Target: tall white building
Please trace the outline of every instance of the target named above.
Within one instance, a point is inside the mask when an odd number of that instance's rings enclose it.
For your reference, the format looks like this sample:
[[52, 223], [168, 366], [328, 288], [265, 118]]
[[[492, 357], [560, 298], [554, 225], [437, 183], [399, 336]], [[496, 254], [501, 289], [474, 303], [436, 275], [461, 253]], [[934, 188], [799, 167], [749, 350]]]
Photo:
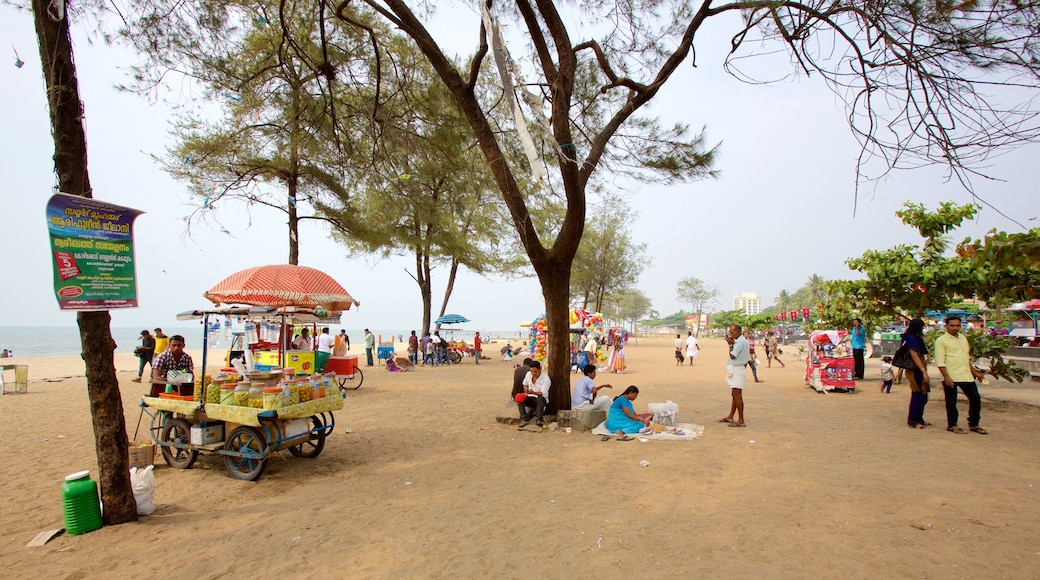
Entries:
[[762, 299], [757, 293], [745, 292], [733, 297], [733, 309], [741, 310], [747, 315], [755, 315], [762, 313]]

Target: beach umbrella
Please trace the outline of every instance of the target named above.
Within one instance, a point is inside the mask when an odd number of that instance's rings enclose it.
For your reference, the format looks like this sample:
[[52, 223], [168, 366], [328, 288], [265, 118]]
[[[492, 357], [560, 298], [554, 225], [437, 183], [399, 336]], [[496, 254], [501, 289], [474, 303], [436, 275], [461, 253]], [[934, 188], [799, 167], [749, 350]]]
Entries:
[[348, 311], [351, 306], [360, 304], [338, 283], [322, 271], [309, 267], [285, 264], [277, 264], [251, 268], [232, 274], [204, 293], [204, 297], [216, 304], [239, 304], [278, 307], [296, 307], [334, 311]]
[[435, 324], [441, 325], [448, 324], [448, 325], [453, 324], [465, 323], [470, 322], [470, 320], [461, 315], [455, 314], [445, 314], [434, 321]]

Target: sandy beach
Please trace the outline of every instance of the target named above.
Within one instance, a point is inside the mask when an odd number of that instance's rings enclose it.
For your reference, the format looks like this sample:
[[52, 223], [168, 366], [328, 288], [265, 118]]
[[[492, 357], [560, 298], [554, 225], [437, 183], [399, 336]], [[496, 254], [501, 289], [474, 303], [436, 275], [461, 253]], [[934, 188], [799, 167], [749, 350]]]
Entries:
[[[907, 385], [882, 395], [877, 359], [868, 361], [867, 377], [855, 394], [819, 394], [803, 385], [804, 363], [785, 351], [786, 368], [761, 368], [762, 384], [751, 383], [745, 393], [748, 428], [735, 430], [715, 421], [729, 411], [729, 392], [724, 383], [724, 342], [706, 338], [694, 366], [675, 367], [671, 338], [638, 339], [625, 349], [629, 368], [624, 375], [599, 374], [597, 384], [614, 384], [613, 396], [630, 383], [639, 386], [638, 413], [650, 402], [676, 401], [681, 421], [706, 425], [703, 437], [690, 441], [602, 441], [590, 433], [517, 430], [494, 419], [508, 401], [513, 363], [495, 359], [401, 373], [366, 367], [363, 387], [349, 393], [322, 455], [312, 460], [275, 455], [259, 482], [231, 480], [217, 456], [202, 456], [191, 470], [170, 469], [157, 457], [155, 514], [73, 538], [62, 534], [41, 548], [24, 547], [38, 532], [62, 526], [60, 490], [65, 474], [97, 467], [81, 361], [78, 356], [10, 360], [31, 365], [29, 393], [0, 397], [0, 445], [4, 451], [0, 500], [0, 563], [12, 578], [176, 577], [459, 578], [691, 577], [1034, 578], [1040, 570], [1040, 414], [1037, 406], [986, 398], [982, 423], [991, 435], [946, 433], [942, 391], [933, 392], [924, 417], [936, 426], [922, 431], [906, 428]], [[132, 383], [137, 359], [116, 355], [129, 436], [138, 422], [141, 385]], [[1040, 384], [993, 386], [1034, 396]], [[497, 353], [500, 345], [486, 344], [485, 353]], [[968, 410], [961, 400], [961, 425]]]

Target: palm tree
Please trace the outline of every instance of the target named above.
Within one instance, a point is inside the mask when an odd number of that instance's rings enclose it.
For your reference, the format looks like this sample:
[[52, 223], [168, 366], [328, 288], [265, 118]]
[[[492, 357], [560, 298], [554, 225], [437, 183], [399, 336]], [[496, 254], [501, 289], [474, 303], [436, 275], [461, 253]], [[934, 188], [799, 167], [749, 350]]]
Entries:
[[790, 293], [786, 290], [782, 289], [779, 294], [775, 302], [777, 307], [780, 312], [787, 312], [791, 303], [792, 297]]
[[808, 280], [805, 286], [811, 306], [822, 304], [829, 299], [826, 287], [827, 283], [825, 279], [817, 274], [813, 274]]

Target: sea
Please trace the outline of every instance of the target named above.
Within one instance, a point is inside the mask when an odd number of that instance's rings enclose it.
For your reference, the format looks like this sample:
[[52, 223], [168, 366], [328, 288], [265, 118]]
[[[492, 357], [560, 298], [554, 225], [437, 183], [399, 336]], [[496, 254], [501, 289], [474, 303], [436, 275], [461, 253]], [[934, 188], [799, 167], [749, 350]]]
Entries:
[[[78, 326], [72, 325], [59, 327], [31, 326], [0, 327], [0, 350], [10, 349], [16, 357], [78, 355], [82, 350]], [[111, 327], [112, 335], [117, 345], [116, 352], [132, 353], [139, 344], [142, 327]], [[164, 333], [170, 336], [180, 334], [185, 337], [187, 350], [198, 350], [202, 348], [203, 336], [201, 324], [190, 326], [162, 326]], [[527, 336], [527, 329], [501, 331], [479, 330], [486, 340], [502, 339], [516, 341]], [[454, 330], [442, 327], [441, 334], [451, 340], [464, 340], [471, 342], [475, 330]], [[397, 329], [384, 330], [372, 329], [373, 333], [385, 341], [403, 339], [411, 332]], [[223, 333], [210, 334], [209, 350], [223, 352], [230, 346]], [[352, 345], [363, 344], [363, 329], [351, 329], [346, 329]], [[340, 327], [330, 327], [330, 332], [338, 334]]]

